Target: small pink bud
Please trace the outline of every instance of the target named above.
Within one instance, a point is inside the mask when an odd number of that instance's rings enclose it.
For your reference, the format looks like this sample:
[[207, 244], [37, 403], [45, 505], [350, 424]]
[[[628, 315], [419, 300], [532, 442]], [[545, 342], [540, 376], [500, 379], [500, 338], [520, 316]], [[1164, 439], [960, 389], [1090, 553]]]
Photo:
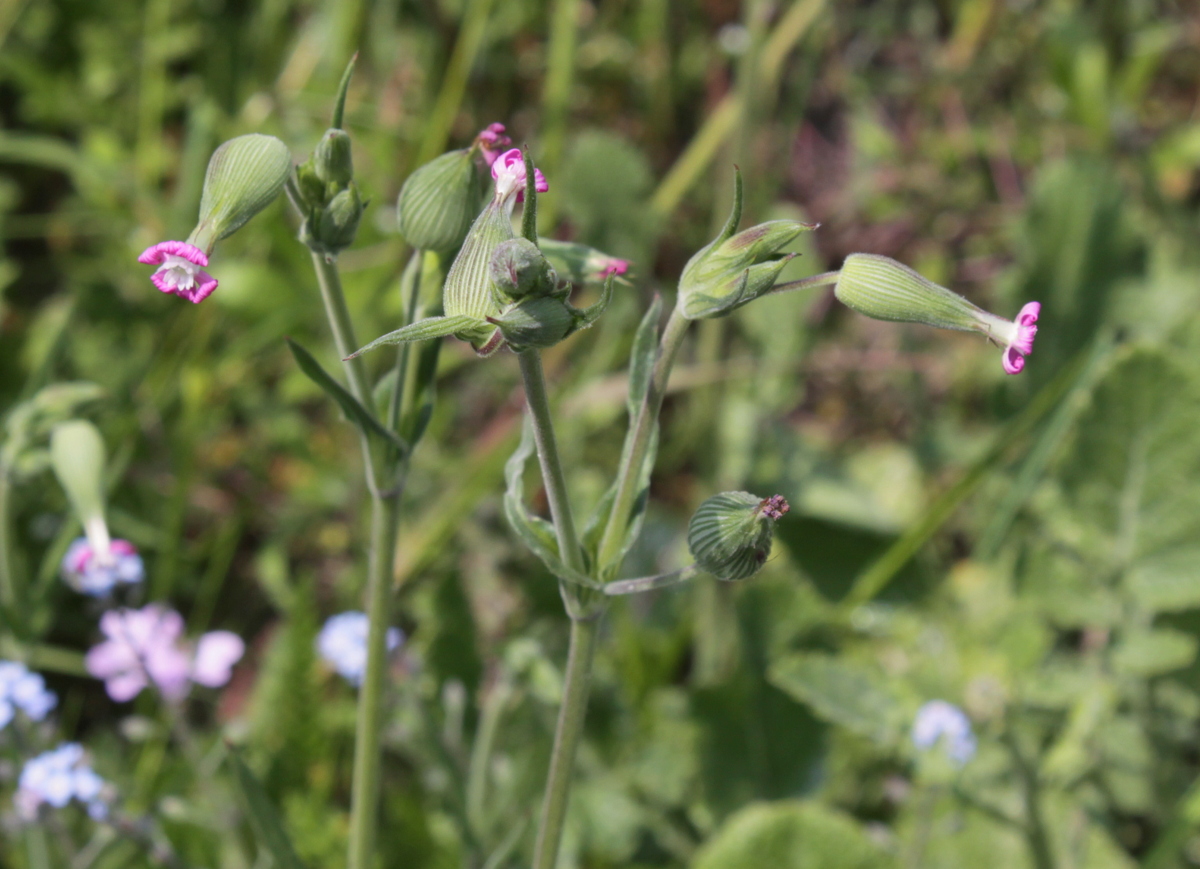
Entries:
[[511, 147], [512, 141], [505, 133], [505, 125], [500, 123], [492, 123], [479, 133], [475, 139], [488, 166], [492, 166], [503, 151]]

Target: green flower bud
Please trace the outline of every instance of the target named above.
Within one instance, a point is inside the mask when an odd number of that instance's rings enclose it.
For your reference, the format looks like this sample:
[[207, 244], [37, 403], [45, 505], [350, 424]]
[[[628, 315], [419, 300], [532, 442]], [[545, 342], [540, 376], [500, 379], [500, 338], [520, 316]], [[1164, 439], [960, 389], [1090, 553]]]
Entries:
[[51, 464], [81, 522], [87, 527], [99, 521], [103, 523], [104, 507], [104, 486], [105, 448], [100, 432], [91, 422], [76, 419], [59, 424], [51, 432], [50, 444]]
[[699, 507], [689, 523], [688, 536], [689, 549], [698, 566], [720, 579], [732, 581], [746, 579], [758, 572], [770, 554], [775, 522], [790, 509], [788, 503], [779, 495], [764, 499], [746, 492], [725, 492], [709, 498]]
[[507, 344], [517, 353], [528, 349], [550, 347], [564, 339], [575, 329], [578, 312], [560, 296], [529, 296], [507, 307], [497, 316], [488, 318], [488, 322], [496, 326]]
[[332, 187], [333, 191], [341, 191], [349, 185], [353, 178], [353, 169], [350, 137], [343, 129], [328, 129], [313, 152], [312, 167], [317, 178], [324, 184]]
[[260, 134], [248, 134], [226, 141], [214, 151], [207, 168], [200, 206], [199, 221], [187, 242], [209, 254], [216, 242], [229, 236], [272, 202], [279, 194], [292, 168], [291, 154], [286, 145], [276, 137]]
[[780, 250], [804, 232], [814, 229], [816, 225], [787, 220], [771, 221], [734, 234], [741, 217], [742, 203], [742, 182], [740, 172], [735, 175], [735, 198], [730, 217], [718, 237], [689, 260], [680, 279], [678, 305], [686, 318], [695, 319], [724, 316], [771, 290], [782, 270], [794, 254], [779, 254]]
[[352, 182], [346, 189], [335, 195], [320, 215], [314, 237], [315, 242], [328, 253], [335, 254], [353, 242], [365, 206], [358, 194], [356, 185]]
[[508, 300], [515, 300], [530, 295], [546, 296], [558, 290], [557, 274], [537, 246], [525, 238], [513, 238], [497, 246], [489, 262], [489, 276], [499, 292]]
[[461, 245], [483, 203], [484, 191], [483, 178], [473, 149], [463, 149], [446, 153], [419, 168], [409, 176], [402, 188], [397, 203], [398, 229], [413, 248], [443, 252], [454, 250]]

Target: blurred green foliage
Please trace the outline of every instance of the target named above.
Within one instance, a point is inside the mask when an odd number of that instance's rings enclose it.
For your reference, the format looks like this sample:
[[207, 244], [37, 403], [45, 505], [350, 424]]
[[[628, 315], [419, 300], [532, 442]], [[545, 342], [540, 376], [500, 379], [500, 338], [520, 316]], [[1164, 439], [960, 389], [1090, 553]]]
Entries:
[[[153, 813], [188, 866], [252, 867], [257, 846], [223, 758], [222, 737], [241, 745], [308, 867], [342, 865], [354, 723], [354, 692], [318, 664], [312, 641], [325, 615], [360, 604], [365, 532], [355, 435], [287, 353], [289, 335], [336, 368], [304, 248], [282, 203], [219, 247], [211, 268], [222, 286], [204, 306], [158, 294], [134, 259], [144, 246], [192, 228], [207, 158], [219, 141], [250, 131], [279, 135], [301, 159], [320, 138], [345, 58], [362, 51], [345, 113], [367, 209], [357, 242], [340, 260], [360, 336], [395, 328], [404, 253], [391, 204], [412, 168], [496, 120], [537, 151], [548, 127], [566, 140], [546, 161], [545, 232], [635, 260], [633, 278], [597, 326], [545, 354], [563, 420], [560, 439], [584, 516], [606, 488], [621, 446], [625, 382], [618, 376], [642, 310], [724, 220], [733, 162], [746, 176], [748, 217], [819, 220], [783, 279], [819, 272], [859, 249], [896, 257], [1003, 315], [1036, 298], [1043, 306], [1037, 345], [1021, 378], [1003, 378], [997, 351], [971, 338], [856, 319], [821, 293], [774, 296], [697, 330], [674, 377], [643, 536], [625, 561], [630, 577], [683, 565], [687, 516], [709, 493], [730, 488], [784, 494], [793, 503], [765, 572], [740, 586], [704, 582], [615, 603], [607, 618], [561, 866], [828, 869], [864, 866], [1168, 867], [1200, 865], [1200, 661], [1200, 247], [1200, 125], [1195, 120], [1200, 38], [1187, 4], [1138, 0], [939, 0], [864, 2], [361, 0], [4, 0], [0, 6], [0, 407], [10, 431], [45, 385], [78, 381], [112, 454], [110, 525], [146, 554], [149, 599], [172, 601], [196, 632], [215, 624], [247, 637], [250, 653], [221, 697], [188, 708], [195, 752], [184, 751], [152, 699], [118, 707], [80, 673], [79, 655], [95, 638], [95, 612], [55, 578], [60, 557], [78, 530], [43, 464], [44, 425], [4, 459], [17, 596], [2, 606], [0, 653], [42, 668], [61, 697], [58, 730], [28, 733], [36, 745], [78, 737], [132, 812]], [[516, 446], [521, 404], [514, 360], [479, 361], [453, 342], [441, 354], [438, 403], [409, 481], [397, 572], [399, 622], [410, 636], [394, 669], [387, 721], [380, 865], [430, 869], [524, 865], [551, 740], [567, 629], [553, 578], [509, 536], [500, 499], [503, 463]], [[7, 802], [20, 748], [0, 732], [0, 864], [26, 869], [152, 865], [144, 852], [67, 811], [50, 835], [16, 825]], [[975, 721], [980, 751], [960, 773], [910, 745], [912, 714], [932, 697], [962, 705]], [[547, 89], [551, 9], [578, 15], [565, 103]]]

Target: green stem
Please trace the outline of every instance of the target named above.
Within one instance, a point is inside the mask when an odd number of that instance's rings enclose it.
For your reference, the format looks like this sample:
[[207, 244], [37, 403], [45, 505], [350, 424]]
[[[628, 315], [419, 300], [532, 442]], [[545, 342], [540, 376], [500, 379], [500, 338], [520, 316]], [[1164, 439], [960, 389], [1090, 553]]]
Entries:
[[645, 400], [634, 422], [634, 435], [629, 452], [622, 456], [622, 462], [618, 472], [618, 487], [599, 548], [597, 560], [599, 577], [602, 581], [620, 566], [616, 562], [623, 547], [633, 505], [638, 493], [638, 485], [642, 467], [660, 411], [673, 364], [690, 323], [675, 306], [663, 332]]
[[1035, 869], [1055, 869], [1056, 863], [1045, 823], [1041, 800], [1041, 790], [1038, 772], [1027, 760], [1021, 751], [1013, 734], [1007, 731], [1002, 738], [1010, 753], [1022, 789], [1026, 816], [1024, 830], [1031, 857]]
[[[560, 708], [539, 825], [532, 869], [552, 869], [556, 861], [567, 810], [572, 770], [586, 715], [599, 618], [603, 610], [595, 604], [594, 593], [559, 584], [572, 622], [562, 704]], [[518, 354], [544, 482], [561, 558], [567, 566], [581, 573], [586, 571], [571, 512], [562, 465], [558, 453], [539, 349]]]
[[791, 291], [808, 289], [823, 286], [829, 286], [836, 285], [840, 272], [834, 271], [822, 273], [804, 278], [774, 285], [765, 295], [771, 295]]
[[352, 789], [348, 869], [369, 869], [374, 866], [374, 854], [381, 772], [381, 715], [387, 666], [386, 635], [389, 623], [392, 567], [399, 521], [399, 496], [394, 494], [386, 497], [376, 495], [372, 497], [371, 532], [366, 601], [369, 624], [366, 668], [358, 703]]
[[[392, 571], [398, 530], [400, 485], [390, 486], [387, 493], [381, 492], [369, 440], [364, 433], [363, 442], [366, 475], [371, 492], [371, 525], [366, 598], [366, 608], [369, 622], [366, 666], [358, 703], [352, 787], [348, 869], [370, 869], [374, 864], [373, 856], [377, 823], [381, 765], [380, 730], [387, 661], [386, 634], [388, 626]], [[314, 251], [312, 258], [338, 354], [344, 358], [358, 347], [336, 264]], [[357, 357], [344, 362], [350, 392], [368, 409], [374, 406], [364, 361]]]
[[346, 360], [360, 346], [355, 336], [351, 317], [345, 299], [336, 262], [329, 260], [323, 255], [313, 251], [312, 258], [328, 320], [333, 333], [336, 348], [345, 368], [350, 392], [368, 409], [374, 408], [364, 360], [360, 357]]
[[585, 573], [586, 569], [576, 533], [568, 496], [565, 478], [557, 447], [540, 353], [536, 348], [518, 354], [529, 410], [533, 425], [538, 456], [560, 555], [566, 565], [577, 572]]
[[7, 608], [15, 608], [18, 599], [16, 573], [13, 560], [13, 542], [10, 526], [10, 515], [12, 486], [8, 468], [5, 463], [0, 462], [0, 602]]
[[570, 646], [562, 700], [535, 847], [532, 869], [553, 869], [561, 841], [566, 814], [574, 758], [582, 733], [590, 689], [591, 671], [598, 635], [598, 619], [584, 620], [571, 619]]

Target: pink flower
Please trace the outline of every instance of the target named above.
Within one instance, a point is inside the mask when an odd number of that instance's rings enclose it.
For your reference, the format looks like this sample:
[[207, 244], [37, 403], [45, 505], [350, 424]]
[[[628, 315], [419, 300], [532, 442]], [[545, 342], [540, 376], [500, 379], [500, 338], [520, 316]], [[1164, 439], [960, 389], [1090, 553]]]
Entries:
[[244, 642], [227, 630], [204, 634], [193, 649], [182, 641], [184, 626], [182, 617], [176, 612], [151, 603], [140, 610], [120, 609], [104, 612], [99, 625], [107, 640], [89, 650], [84, 659], [89, 673], [105, 682], [107, 692], [114, 701], [123, 702], [131, 700], [152, 683], [168, 700], [177, 701], [185, 697], [192, 682], [210, 687], [219, 687], [229, 680], [234, 665], [244, 653]]
[[95, 546], [84, 536], [73, 542], [64, 556], [61, 567], [63, 576], [70, 585], [82, 593], [98, 597], [108, 594], [119, 584], [138, 584], [144, 579], [144, 568], [142, 560], [135, 547], [126, 540], [118, 539], [109, 541], [104, 549]]
[[500, 123], [492, 123], [477, 135], [476, 141], [479, 145], [484, 158], [489, 166], [493, 165], [502, 152], [510, 147], [512, 143], [510, 138], [505, 133], [505, 125]]
[[140, 263], [160, 266], [150, 278], [161, 292], [174, 294], [198, 304], [217, 288], [219, 282], [201, 268], [208, 266], [208, 255], [196, 246], [180, 241], [163, 241], [148, 248], [137, 258]]
[[1007, 374], [1017, 374], [1023, 370], [1025, 363], [1024, 357], [1031, 353], [1037, 330], [1037, 323], [1040, 311], [1040, 303], [1035, 301], [1024, 305], [1012, 325], [1011, 334], [1004, 336], [1007, 340], [1002, 359], [1003, 368]]
[[[516, 147], [503, 153], [492, 163], [491, 172], [496, 182], [496, 198], [503, 203], [515, 194], [517, 202], [523, 201], [526, 173], [522, 151]], [[548, 184], [541, 171], [535, 168], [536, 191], [540, 193], [548, 192]]]

